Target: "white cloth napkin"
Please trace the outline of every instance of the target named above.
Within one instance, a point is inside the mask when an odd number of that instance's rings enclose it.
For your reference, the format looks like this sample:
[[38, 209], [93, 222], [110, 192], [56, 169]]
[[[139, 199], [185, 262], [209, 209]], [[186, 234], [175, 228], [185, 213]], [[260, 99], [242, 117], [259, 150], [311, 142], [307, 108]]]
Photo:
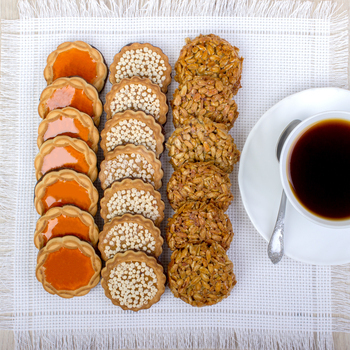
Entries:
[[[349, 276], [348, 267], [326, 267], [303, 264], [285, 257], [277, 266], [272, 265], [266, 254], [267, 244], [253, 227], [242, 205], [237, 180], [238, 165], [232, 175], [234, 202], [228, 211], [233, 224], [235, 236], [228, 254], [233, 263], [238, 283], [228, 298], [213, 307], [194, 308], [175, 298], [168, 288], [160, 301], [150, 309], [136, 313], [124, 311], [112, 305], [99, 285], [86, 296], [67, 300], [47, 294], [35, 277], [37, 251], [32, 241], [37, 217], [33, 202], [35, 180], [33, 162], [38, 150], [36, 144], [37, 130], [40, 120], [37, 111], [40, 93], [46, 85], [43, 74], [47, 56], [63, 41], [83, 40], [98, 48], [110, 66], [115, 54], [125, 45], [132, 42], [148, 42], [163, 49], [173, 67], [187, 36], [193, 38], [200, 34], [215, 33], [239, 48], [244, 60], [242, 87], [236, 98], [240, 114], [232, 133], [238, 146], [242, 149], [247, 136], [261, 115], [282, 98], [307, 88], [332, 86], [347, 87], [348, 43], [347, 30], [348, 16], [328, 1], [316, 7], [310, 2], [281, 1], [276, 3], [265, 1], [216, 1], [148, 1], [139, 6], [138, 2], [124, 1], [118, 7], [115, 1], [80, 0], [76, 1], [19, 0], [21, 20], [4, 21], [2, 25], [1, 85], [0, 172], [0, 265], [1, 273], [0, 327], [14, 328], [17, 347], [23, 349], [199, 348], [278, 349], [311, 349], [317, 344], [322, 349], [332, 349], [332, 331], [349, 331], [349, 323], [343, 315], [349, 314], [350, 304], [345, 284]], [[162, 195], [166, 208], [162, 231], [172, 212], [166, 198], [165, 188], [172, 171], [166, 152], [162, 158], [164, 173]], [[170, 252], [165, 243], [161, 261], [165, 268], [170, 261]], [[171, 112], [165, 129], [168, 136], [173, 130]], [[173, 80], [168, 93], [169, 100], [177, 85]], [[111, 86], [108, 82], [101, 97], [103, 101]], [[100, 127], [101, 131], [106, 120], [104, 115]]]

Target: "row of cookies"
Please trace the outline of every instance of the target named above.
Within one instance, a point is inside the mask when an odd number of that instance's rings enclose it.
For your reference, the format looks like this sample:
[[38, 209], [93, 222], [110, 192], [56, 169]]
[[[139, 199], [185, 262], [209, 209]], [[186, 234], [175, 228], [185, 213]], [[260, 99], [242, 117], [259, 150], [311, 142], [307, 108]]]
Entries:
[[238, 49], [219, 37], [211, 34], [206, 36], [201, 35], [193, 40], [188, 39], [175, 65], [175, 80], [180, 83], [173, 96], [172, 107], [175, 130], [167, 142], [171, 164], [175, 170], [171, 177], [167, 186], [167, 193], [170, 204], [175, 211], [174, 216], [169, 219], [166, 231], [166, 238], [170, 249], [174, 251], [168, 269], [169, 286], [174, 295], [189, 304], [198, 307], [216, 304], [228, 296], [236, 281], [233, 271], [233, 265], [226, 253], [234, 235], [229, 217], [225, 213], [233, 199], [229, 174], [241, 156], [229, 132], [238, 116], [237, 107], [233, 97], [241, 86], [240, 83], [243, 59], [238, 56]]
[[63, 43], [48, 56], [44, 74], [48, 85], [41, 94], [38, 111], [42, 121], [39, 126], [37, 143], [39, 150], [34, 163], [38, 182], [35, 188], [35, 207], [41, 218], [37, 221], [34, 242], [39, 251], [37, 261], [36, 276], [47, 292], [66, 298], [85, 295], [100, 281], [101, 261], [95, 252], [98, 240], [99, 231], [93, 217], [97, 212], [98, 192], [93, 184], [98, 174], [96, 153], [98, 149], [99, 133], [96, 127], [99, 125], [102, 112], [102, 104], [99, 98], [99, 93], [104, 87], [108, 71], [101, 53], [87, 43], [78, 41]]
[[105, 158], [102, 162], [99, 177], [105, 195], [101, 200], [101, 215], [105, 223], [99, 238], [99, 249], [106, 266], [102, 271], [101, 283], [106, 295], [114, 304], [126, 310], [138, 311], [150, 307], [159, 300], [165, 289], [165, 277], [163, 270], [157, 259], [162, 252], [163, 239], [159, 227], [164, 217], [164, 203], [158, 190], [162, 185], [163, 172], [159, 158], [163, 151], [164, 136], [161, 125], [165, 123], [168, 110], [165, 93], [171, 80], [170, 75], [171, 70], [168, 59], [160, 49], [148, 44], [136, 43], [125, 47], [116, 55], [110, 69], [110, 80], [113, 85], [106, 97], [105, 111], [107, 115], [107, 122], [101, 134], [101, 146], [104, 152]]

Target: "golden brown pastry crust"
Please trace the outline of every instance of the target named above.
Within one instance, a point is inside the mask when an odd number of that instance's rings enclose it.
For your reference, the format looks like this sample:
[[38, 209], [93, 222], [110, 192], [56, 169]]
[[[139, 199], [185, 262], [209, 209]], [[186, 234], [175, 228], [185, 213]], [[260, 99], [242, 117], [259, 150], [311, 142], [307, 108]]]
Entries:
[[69, 217], [79, 218], [82, 223], [89, 228], [89, 237], [91, 244], [95, 247], [97, 244], [99, 236], [99, 230], [97, 226], [94, 221], [94, 218], [87, 212], [82, 210], [77, 207], [71, 205], [67, 205], [62, 207], [55, 207], [51, 208], [42, 216], [38, 220], [36, 225], [36, 229], [34, 235], [34, 243], [37, 249], [42, 249], [45, 243], [42, 234], [43, 231], [46, 227], [49, 220], [54, 219], [62, 215]]
[[92, 59], [96, 62], [96, 77], [92, 83], [92, 84], [99, 92], [103, 89], [108, 72], [107, 66], [105, 65], [103, 56], [98, 50], [92, 47], [88, 44], [82, 41], [76, 41], [72, 42], [65, 42], [59, 45], [55, 51], [51, 52], [47, 59], [47, 64], [44, 70], [44, 77], [49, 86], [53, 81], [53, 66], [56, 60], [58, 55], [62, 52], [72, 49], [77, 49], [81, 51], [87, 51]]
[[96, 155], [88, 146], [84, 141], [66, 136], [58, 136], [53, 139], [44, 142], [39, 151], [35, 159], [34, 164], [36, 171], [36, 175], [37, 181], [44, 175], [41, 170], [43, 165], [44, 160], [46, 155], [50, 154], [54, 148], [59, 147], [65, 147], [69, 146], [73, 148], [78, 152], [84, 155], [84, 158], [89, 167], [87, 174], [90, 178], [93, 183], [97, 178], [98, 173], [97, 166], [97, 159]]
[[[100, 168], [99, 178], [101, 182], [101, 187], [104, 191], [110, 184], [106, 185], [106, 179], [107, 177], [105, 173], [106, 169], [107, 162], [114, 159], [119, 155], [126, 154], [130, 155], [133, 154], [137, 155], [138, 154], [147, 160], [148, 163], [152, 165], [154, 172], [150, 180], [154, 183], [154, 187], [157, 191], [162, 185], [162, 180], [164, 173], [161, 167], [162, 166], [161, 162], [157, 159], [152, 151], [148, 151], [144, 146], [136, 146], [132, 144], [130, 144], [123, 146], [119, 146], [114, 149], [114, 151], [107, 154], [105, 160], [102, 161]], [[123, 177], [114, 181], [120, 181], [125, 178], [132, 178], [136, 179], [136, 177], [129, 176], [131, 177]], [[150, 181], [144, 181], [150, 184]]]
[[[111, 187], [105, 190], [104, 195], [100, 202], [101, 208], [101, 212], [100, 210], [101, 216], [105, 222], [113, 220], [111, 219], [107, 219], [108, 211], [107, 204], [115, 193], [118, 191], [136, 189], [142, 191], [149, 192], [154, 198], [157, 202], [158, 211], [159, 215], [157, 217], [154, 221], [155, 225], [159, 227], [160, 223], [164, 220], [164, 211], [165, 205], [163, 201], [161, 200], [161, 196], [159, 192], [154, 189], [152, 185], [144, 183], [142, 180], [138, 179], [136, 180], [126, 179], [120, 182], [114, 182]], [[143, 215], [143, 213], [135, 213], [129, 211], [125, 213], [135, 214], [139, 214]], [[124, 213], [120, 215], [124, 215]]]
[[[160, 112], [158, 117], [153, 116], [158, 123], [162, 124], [166, 124], [168, 109], [168, 105], [166, 99], [166, 95], [161, 91], [159, 86], [151, 82], [151, 80], [147, 78], [142, 78], [135, 76], [131, 78], [125, 78], [120, 81], [120, 83], [115, 83], [112, 87], [110, 91], [106, 96], [106, 102], [104, 106], [104, 110], [107, 115], [107, 120], [111, 119], [116, 113], [113, 114], [111, 107], [111, 103], [116, 95], [120, 90], [126, 86], [130, 86], [131, 84], [142, 85], [147, 87], [147, 89], [152, 89], [152, 94], [156, 94], [156, 95], [160, 102]], [[128, 108], [127, 110], [139, 111], [139, 109], [135, 110], [132, 108]], [[123, 113], [123, 111], [117, 113]]]
[[[105, 156], [110, 152], [107, 148], [107, 136], [108, 132], [110, 132], [112, 128], [116, 126], [122, 121], [136, 120], [143, 123], [153, 131], [154, 139], [156, 143], [156, 147], [155, 152], [158, 159], [164, 150], [164, 136], [162, 132], [162, 128], [155, 120], [152, 116], [148, 115], [141, 111], [133, 111], [129, 110], [122, 113], [118, 113], [113, 116], [113, 118], [107, 121], [104, 128], [101, 133], [101, 142], [100, 144]], [[130, 143], [134, 143], [128, 139], [128, 142], [124, 142], [123, 145]], [[140, 144], [142, 145], [149, 149], [146, 144]]]
[[90, 205], [88, 211], [93, 216], [96, 214], [99, 195], [97, 190], [92, 183], [89, 177], [84, 174], [78, 173], [73, 170], [67, 169], [63, 169], [58, 171], [53, 171], [45, 175], [37, 184], [35, 188], [35, 193], [34, 204], [37, 211], [39, 215], [43, 215], [45, 213], [45, 209], [43, 204], [41, 200], [45, 195], [46, 187], [55, 183], [58, 181], [75, 181], [81, 186], [86, 189], [89, 194], [90, 200]]
[[150, 50], [159, 54], [164, 61], [166, 67], [166, 71], [164, 72], [165, 80], [163, 81], [163, 85], [161, 89], [162, 93], [167, 93], [168, 87], [171, 82], [171, 67], [168, 58], [163, 52], [160, 48], [150, 45], [152, 44], [146, 43], [142, 44], [138, 43], [134, 43], [123, 47], [114, 57], [113, 63], [110, 66], [110, 72], [109, 79], [112, 84], [117, 83], [115, 75], [116, 75], [116, 68], [117, 64], [120, 60], [120, 59], [126, 51], [141, 49], [143, 49], [146, 47]]
[[45, 119], [42, 120], [39, 126], [38, 130], [38, 134], [37, 143], [39, 149], [44, 142], [44, 136], [46, 132], [50, 122], [52, 122], [58, 119], [62, 116], [66, 118], [77, 119], [85, 128], [89, 130], [88, 140], [91, 144], [91, 148], [96, 154], [98, 150], [99, 134], [98, 130], [95, 126], [91, 117], [85, 113], [81, 112], [76, 109], [72, 107], [66, 107], [62, 109], [56, 109], [49, 112]]
[[[160, 265], [154, 257], [151, 257], [142, 252], [127, 251], [125, 252], [116, 254], [113, 259], [107, 261], [105, 267], [101, 273], [101, 284], [104, 289], [106, 297], [110, 299], [114, 305], [120, 306], [124, 310], [138, 311], [149, 308], [160, 300], [161, 295], [165, 292], [165, 286], [166, 278], [164, 274], [162, 265]], [[153, 269], [157, 277], [157, 292], [154, 298], [150, 302], [139, 308], [129, 308], [123, 305], [120, 305], [117, 300], [112, 298], [110, 291], [108, 287], [108, 282], [111, 270], [123, 262], [144, 262], [145, 264]]]
[[46, 102], [51, 96], [54, 91], [65, 86], [69, 85], [76, 89], [80, 89], [84, 91], [85, 95], [93, 102], [93, 114], [92, 118], [96, 126], [98, 126], [100, 122], [100, 118], [102, 114], [103, 110], [102, 104], [99, 98], [98, 93], [94, 86], [88, 83], [83, 79], [79, 77], [73, 77], [71, 78], [60, 78], [56, 79], [53, 83], [47, 86], [42, 92], [40, 97], [40, 101], [38, 109], [39, 116], [43, 119], [47, 116], [49, 112], [46, 107]]
[[136, 223], [140, 225], [149, 231], [155, 240], [155, 250], [150, 254], [157, 258], [161, 255], [162, 251], [162, 246], [164, 241], [161, 235], [160, 229], [154, 225], [152, 220], [148, 219], [141, 215], [124, 214], [123, 216], [114, 217], [111, 221], [105, 224], [99, 236], [99, 241], [98, 248], [101, 254], [101, 258], [105, 261], [109, 260], [105, 252], [105, 248], [107, 244], [104, 241], [109, 231], [115, 226], [126, 222], [131, 223]]
[[[101, 261], [95, 253], [94, 248], [88, 243], [84, 242], [73, 236], [67, 236], [60, 238], [55, 238], [49, 241], [45, 247], [38, 252], [36, 274], [38, 281], [42, 283], [45, 290], [51, 294], [56, 294], [63, 298], [70, 298], [85, 295], [100, 282]], [[51, 284], [46, 281], [44, 268], [43, 266], [49, 254], [58, 250], [63, 247], [70, 249], [78, 249], [86, 256], [91, 258], [92, 266], [95, 272], [92, 278], [90, 279], [89, 284], [76, 290], [56, 290]]]

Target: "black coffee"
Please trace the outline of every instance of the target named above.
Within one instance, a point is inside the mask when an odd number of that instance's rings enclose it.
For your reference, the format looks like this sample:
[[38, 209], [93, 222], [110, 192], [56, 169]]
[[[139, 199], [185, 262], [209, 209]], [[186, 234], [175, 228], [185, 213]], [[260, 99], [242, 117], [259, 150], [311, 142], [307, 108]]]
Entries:
[[306, 209], [319, 216], [327, 219], [342, 220], [350, 218], [350, 122], [338, 119], [334, 120], [326, 120], [318, 123], [310, 128], [302, 134], [292, 147], [289, 154], [287, 176], [292, 189], [295, 195], [299, 201]]

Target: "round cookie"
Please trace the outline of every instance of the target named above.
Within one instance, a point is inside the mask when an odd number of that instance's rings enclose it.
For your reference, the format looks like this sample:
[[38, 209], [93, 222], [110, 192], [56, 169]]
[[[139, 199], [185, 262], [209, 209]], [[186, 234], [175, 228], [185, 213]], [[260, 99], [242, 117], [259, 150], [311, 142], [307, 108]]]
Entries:
[[159, 301], [161, 296], [165, 290], [165, 286], [166, 278], [163, 271], [163, 268], [154, 257], [151, 257], [142, 252], [127, 251], [127, 252], [116, 254], [113, 259], [107, 261], [106, 266], [102, 271], [101, 275], [102, 277], [101, 284], [104, 289], [106, 297], [110, 299], [114, 305], [120, 306], [124, 310], [138, 311], [143, 309], [147, 309]]
[[171, 261], [168, 267], [168, 276], [169, 286], [174, 296], [193, 306], [199, 307], [213, 305], [228, 297], [232, 289], [237, 282], [233, 270], [233, 264], [229, 259], [221, 245], [215, 243], [209, 246], [204, 243], [196, 245], [188, 244], [185, 248], [174, 251], [171, 257]]
[[100, 279], [101, 261], [95, 253], [94, 248], [88, 243], [81, 241], [77, 238], [72, 236], [67, 236], [62, 238], [55, 238], [49, 241], [45, 247], [39, 251], [37, 259], [36, 276], [38, 281], [42, 283], [45, 290], [51, 294], [55, 294], [63, 298], [69, 298], [86, 295], [93, 288], [97, 285]]
[[136, 215], [124, 214], [123, 216], [113, 218], [111, 222], [105, 224], [100, 234], [98, 247], [101, 253], [102, 260], [106, 261], [114, 257], [118, 253], [122, 253], [128, 250], [141, 251], [158, 258], [162, 251], [163, 239], [159, 228], [155, 226], [152, 220], [146, 218], [141, 215]]

